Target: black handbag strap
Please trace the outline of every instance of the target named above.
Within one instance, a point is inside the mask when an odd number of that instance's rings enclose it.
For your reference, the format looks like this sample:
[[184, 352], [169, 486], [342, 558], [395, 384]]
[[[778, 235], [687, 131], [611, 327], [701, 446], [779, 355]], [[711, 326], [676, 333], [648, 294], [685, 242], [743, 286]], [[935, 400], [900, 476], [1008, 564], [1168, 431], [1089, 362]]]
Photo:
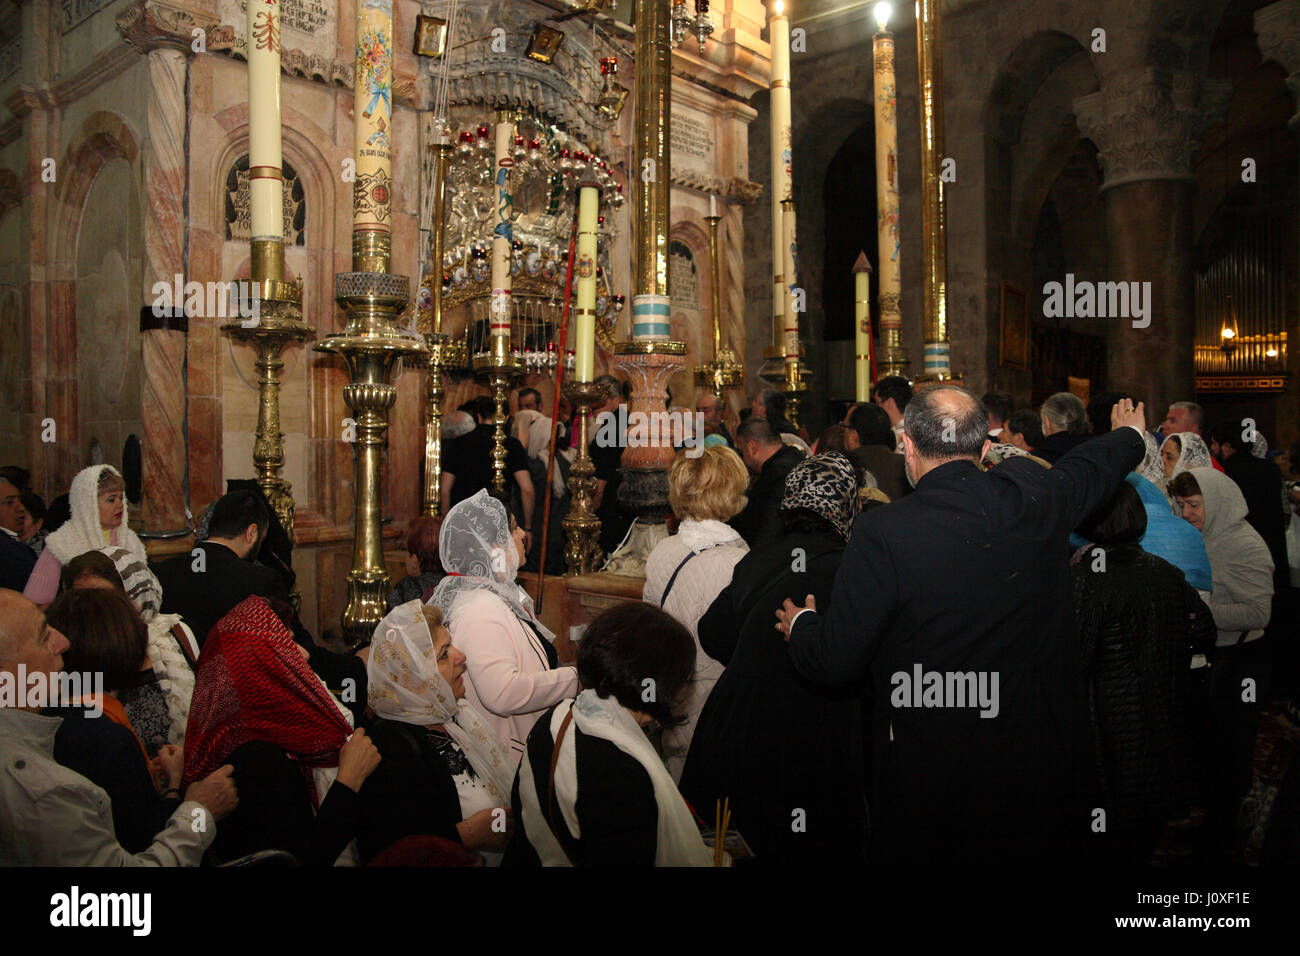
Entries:
[[685, 565], [693, 558], [704, 551], [710, 550], [719, 546], [719, 544], [714, 544], [697, 551], [693, 549], [686, 555], [673, 571], [668, 581], [660, 600], [660, 608], [664, 608], [668, 596], [672, 589], [679, 574]]

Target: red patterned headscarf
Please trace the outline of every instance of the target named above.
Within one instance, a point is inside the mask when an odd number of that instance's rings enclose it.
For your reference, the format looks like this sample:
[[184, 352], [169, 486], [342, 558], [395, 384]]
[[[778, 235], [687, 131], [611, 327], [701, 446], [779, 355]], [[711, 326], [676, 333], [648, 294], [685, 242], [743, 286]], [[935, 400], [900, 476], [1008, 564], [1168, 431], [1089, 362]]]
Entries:
[[221, 767], [238, 747], [249, 741], [263, 741], [282, 748], [305, 769], [338, 766], [338, 753], [353, 730], [326, 688], [303, 659], [290, 631], [262, 597], [251, 596], [235, 607], [212, 628], [199, 660], [186, 735], [184, 781], [186, 785]]

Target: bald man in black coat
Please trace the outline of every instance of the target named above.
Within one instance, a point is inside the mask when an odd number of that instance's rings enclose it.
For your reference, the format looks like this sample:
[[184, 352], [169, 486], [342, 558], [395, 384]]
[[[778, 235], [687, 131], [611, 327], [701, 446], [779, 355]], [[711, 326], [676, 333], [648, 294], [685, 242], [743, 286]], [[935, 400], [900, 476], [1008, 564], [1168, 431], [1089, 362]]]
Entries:
[[905, 409], [904, 458], [917, 487], [910, 496], [858, 518], [834, 584], [832, 606], [824, 618], [787, 600], [776, 627], [786, 633], [791, 661], [805, 679], [837, 684], [868, 674], [874, 691], [872, 792], [873, 858], [888, 865], [1014, 865], [1075, 862], [1102, 817], [1095, 797], [1082, 654], [1076, 633], [1068, 574], [1068, 533], [1111, 496], [1144, 455], [1142, 409], [1122, 401], [1113, 414], [1116, 431], [1079, 446], [1049, 470], [1025, 458], [1004, 462], [984, 473], [976, 464], [986, 444], [987, 414], [974, 395], [949, 385], [920, 392]]

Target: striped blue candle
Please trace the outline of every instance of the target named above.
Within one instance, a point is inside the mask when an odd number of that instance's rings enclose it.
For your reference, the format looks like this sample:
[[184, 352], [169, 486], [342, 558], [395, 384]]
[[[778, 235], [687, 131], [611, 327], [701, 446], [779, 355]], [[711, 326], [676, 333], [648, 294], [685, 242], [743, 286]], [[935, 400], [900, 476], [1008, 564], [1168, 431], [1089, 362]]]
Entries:
[[946, 377], [950, 370], [950, 344], [946, 341], [926, 342], [923, 350], [925, 374]]
[[668, 296], [652, 295], [633, 296], [632, 307], [632, 341], [666, 341], [671, 335], [670, 312], [670, 300]]

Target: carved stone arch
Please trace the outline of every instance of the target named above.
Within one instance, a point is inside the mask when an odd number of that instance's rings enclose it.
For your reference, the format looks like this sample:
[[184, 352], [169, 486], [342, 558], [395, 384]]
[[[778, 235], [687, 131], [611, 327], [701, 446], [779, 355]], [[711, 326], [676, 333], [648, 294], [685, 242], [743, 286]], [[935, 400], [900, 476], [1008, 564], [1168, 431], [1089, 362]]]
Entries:
[[71, 274], [59, 276], [58, 269], [74, 269], [77, 243], [86, 198], [104, 164], [115, 158], [123, 158], [134, 168], [139, 155], [140, 139], [125, 118], [115, 113], [100, 111], [89, 116], [71, 139], [57, 167], [54, 214], [50, 232], [50, 264], [55, 273], [50, 278], [71, 278]]

